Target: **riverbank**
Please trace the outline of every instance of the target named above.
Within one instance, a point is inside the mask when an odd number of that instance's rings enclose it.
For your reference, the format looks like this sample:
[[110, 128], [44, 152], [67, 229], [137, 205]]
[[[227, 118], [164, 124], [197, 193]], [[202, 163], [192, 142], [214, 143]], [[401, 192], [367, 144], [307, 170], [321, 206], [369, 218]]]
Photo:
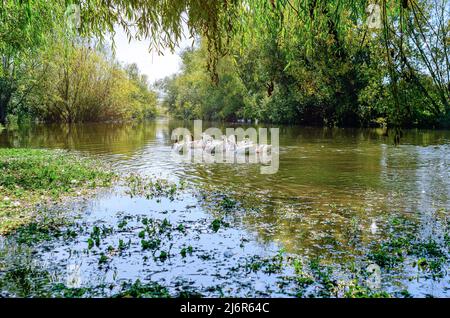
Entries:
[[80, 197], [84, 196], [97, 187], [109, 186], [113, 178], [113, 173], [107, 171], [104, 166], [95, 160], [84, 158], [66, 151], [27, 149], [0, 149], [0, 187], [1, 191], [0, 200], [0, 235], [8, 233], [30, 222], [39, 216], [37, 211], [55, 203], [60, 203], [70, 197]]

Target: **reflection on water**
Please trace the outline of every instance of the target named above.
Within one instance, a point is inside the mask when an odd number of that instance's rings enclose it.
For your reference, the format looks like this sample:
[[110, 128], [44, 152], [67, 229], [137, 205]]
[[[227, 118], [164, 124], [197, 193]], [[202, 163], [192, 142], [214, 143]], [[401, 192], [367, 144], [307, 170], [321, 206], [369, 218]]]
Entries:
[[[0, 145], [7, 147], [28, 147], [72, 149], [107, 159], [120, 172], [137, 171], [144, 174], [162, 176], [171, 179], [183, 178], [201, 186], [210, 185], [226, 189], [250, 202], [257, 202], [259, 209], [257, 213], [242, 216], [244, 228], [257, 231], [262, 241], [281, 241], [290, 252], [313, 252], [328, 253], [334, 249], [329, 246], [348, 245], [348, 233], [352, 222], [357, 222], [360, 229], [365, 233], [363, 240], [369, 241], [383, 232], [383, 222], [387, 216], [398, 213], [419, 218], [440, 208], [450, 209], [450, 131], [425, 131], [413, 130], [405, 131], [401, 146], [394, 147], [391, 140], [383, 135], [383, 131], [375, 129], [340, 129], [289, 127], [280, 127], [280, 169], [276, 175], [260, 175], [258, 165], [201, 164], [178, 163], [171, 156], [171, 132], [175, 127], [185, 126], [192, 129], [192, 123], [162, 119], [143, 123], [112, 124], [54, 125], [49, 126], [39, 125], [20, 131], [3, 131], [0, 135]], [[204, 123], [204, 129], [214, 125], [225, 131], [225, 124]]]

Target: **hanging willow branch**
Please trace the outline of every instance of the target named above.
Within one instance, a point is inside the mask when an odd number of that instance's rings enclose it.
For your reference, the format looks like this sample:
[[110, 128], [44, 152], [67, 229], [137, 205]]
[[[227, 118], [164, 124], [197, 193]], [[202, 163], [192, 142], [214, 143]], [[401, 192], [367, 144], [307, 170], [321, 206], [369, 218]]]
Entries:
[[[48, 11], [60, 13], [70, 4], [79, 5], [81, 10], [81, 27], [79, 31], [81, 36], [102, 39], [113, 36], [117, 27], [123, 28], [129, 39], [150, 39], [150, 49], [162, 54], [164, 48], [174, 50], [186, 35], [193, 38], [198, 36], [207, 41], [208, 57], [207, 66], [213, 82], [218, 82], [217, 66], [219, 59], [228, 53], [231, 45], [250, 46], [256, 42], [275, 41], [279, 47], [289, 42], [302, 43], [302, 47], [295, 49], [304, 51], [306, 60], [314, 56], [317, 43], [329, 43], [330, 56], [337, 56], [351, 46], [363, 44], [355, 43], [348, 35], [368, 31], [364, 26], [367, 4], [380, 2], [365, 0], [54, 0], [50, 5], [48, 0], [0, 0], [0, 23], [8, 18], [7, 9], [12, 6], [21, 10], [15, 13], [22, 15], [24, 23], [14, 28], [24, 31], [25, 39], [31, 40], [40, 38], [42, 34], [52, 32], [51, 19], [43, 23], [41, 16], [47, 16]], [[426, 35], [430, 22], [423, 23], [419, 20], [426, 20], [422, 9], [429, 4], [430, 0], [382, 0], [383, 30], [379, 34], [384, 44], [384, 53], [388, 67], [392, 93], [395, 103], [393, 125], [399, 125], [401, 114], [401, 100], [398, 84], [401, 77], [395, 61], [400, 56], [401, 68], [405, 67], [411, 71], [415, 62], [405, 51], [411, 43], [415, 44], [422, 63], [428, 70], [439, 89], [440, 103], [449, 108], [448, 101], [450, 86], [448, 75], [448, 48], [445, 22], [440, 21], [438, 36], [443, 36], [445, 59], [438, 61], [432, 47], [428, 45]], [[16, 50], [25, 50], [31, 41], [19, 41]], [[288, 60], [296, 55], [292, 52], [285, 51]], [[448, 17], [448, 12], [443, 9], [441, 20]], [[433, 4], [440, 2], [446, 7], [447, 0], [435, 0]], [[0, 29], [0, 36], [7, 37], [7, 32], [2, 33]], [[411, 18], [416, 21], [412, 27]], [[421, 42], [427, 51], [422, 50]], [[362, 43], [367, 39], [364, 35]]]

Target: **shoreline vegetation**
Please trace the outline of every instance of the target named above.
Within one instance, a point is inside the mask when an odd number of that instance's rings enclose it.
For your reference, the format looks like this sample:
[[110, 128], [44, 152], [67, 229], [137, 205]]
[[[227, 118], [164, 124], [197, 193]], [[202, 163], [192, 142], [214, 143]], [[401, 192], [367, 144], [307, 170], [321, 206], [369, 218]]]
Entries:
[[[97, 186], [106, 187], [111, 186], [114, 175], [98, 163], [92, 165], [93, 161], [64, 151], [54, 150], [0, 149], [0, 161], [2, 197], [1, 208], [1, 231], [4, 236], [0, 253], [8, 253], [8, 247], [17, 250], [57, 244], [63, 240], [69, 249], [76, 240], [84, 247], [82, 253], [93, 259], [90, 265], [96, 276], [108, 271], [114, 260], [129, 257], [138, 259], [144, 256], [144, 264], [150, 262], [161, 263], [182, 261], [199, 255], [198, 262], [222, 257], [210, 250], [202, 250], [190, 238], [198, 227], [214, 236], [233, 227], [233, 218], [240, 214], [252, 213], [234, 197], [220, 189], [207, 188], [196, 194], [204, 208], [214, 217], [208, 220], [194, 221], [190, 224], [169, 222], [165, 216], [163, 221], [150, 215], [122, 215], [115, 225], [91, 225], [64, 217], [60, 220], [44, 208], [45, 204], [61, 204], [64, 197], [75, 195], [81, 198]], [[391, 217], [387, 225], [385, 238], [364, 247], [346, 263], [330, 263], [320, 258], [292, 255], [282, 249], [270, 256], [255, 255], [246, 257], [232, 267], [228, 275], [239, 275], [251, 273], [272, 277], [277, 282], [272, 286], [268, 286], [267, 295], [274, 292], [290, 297], [343, 297], [347, 298], [390, 297], [411, 297], [410, 293], [398, 279], [415, 280], [425, 279], [438, 282], [445, 278], [449, 260], [450, 242], [450, 225], [447, 212], [443, 210], [435, 212], [433, 224], [434, 235], [422, 237], [423, 229], [418, 228], [416, 222], [404, 217]], [[20, 261], [12, 262], [4, 254], [0, 263], [0, 296], [18, 297], [203, 297], [220, 291], [191, 290], [186, 285], [176, 292], [160, 283], [146, 279], [103, 285], [66, 286], [66, 282], [51, 280], [52, 274], [32, 262]], [[176, 184], [163, 179], [157, 179], [131, 174], [119, 182], [124, 189], [124, 194], [132, 198], [140, 198], [161, 204], [162, 200], [183, 200], [183, 196], [194, 190], [183, 182]], [[368, 269], [371, 264], [377, 264], [384, 285], [373, 288], [373, 273]], [[355, 225], [349, 231], [349, 243], [358, 245], [362, 231]], [[119, 239], [117, 246], [111, 245], [111, 238], [127, 233], [128, 240]], [[230, 267], [228, 256], [221, 260], [224, 268]], [[193, 245], [176, 246], [177, 242], [186, 240]], [[241, 246], [248, 243], [241, 241]]]
[[106, 187], [111, 185], [114, 175], [98, 162], [92, 159], [84, 158], [71, 152], [56, 150], [21, 149], [9, 149], [1, 148], [0, 153], [0, 187], [1, 191], [0, 204], [0, 235], [8, 233], [39, 218], [39, 210], [55, 204], [61, 204], [65, 199], [75, 196], [84, 196], [97, 187]]

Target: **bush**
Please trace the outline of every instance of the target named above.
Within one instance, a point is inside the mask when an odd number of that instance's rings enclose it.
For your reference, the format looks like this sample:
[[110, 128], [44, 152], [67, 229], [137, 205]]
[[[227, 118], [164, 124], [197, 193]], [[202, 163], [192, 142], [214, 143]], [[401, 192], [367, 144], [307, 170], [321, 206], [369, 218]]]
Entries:
[[[82, 42], [71, 46], [64, 44], [55, 43], [42, 53], [42, 62], [38, 68], [30, 66], [29, 72], [32, 76], [32, 81], [36, 84], [33, 90], [26, 98], [26, 107], [22, 106], [29, 113], [33, 114], [35, 118], [48, 122], [69, 122], [112, 121], [149, 118], [155, 115], [157, 102], [156, 93], [150, 90], [146, 77], [140, 74], [136, 65], [122, 67], [105, 53], [91, 48]], [[23, 86], [28, 87], [30, 79], [26, 78]]]

